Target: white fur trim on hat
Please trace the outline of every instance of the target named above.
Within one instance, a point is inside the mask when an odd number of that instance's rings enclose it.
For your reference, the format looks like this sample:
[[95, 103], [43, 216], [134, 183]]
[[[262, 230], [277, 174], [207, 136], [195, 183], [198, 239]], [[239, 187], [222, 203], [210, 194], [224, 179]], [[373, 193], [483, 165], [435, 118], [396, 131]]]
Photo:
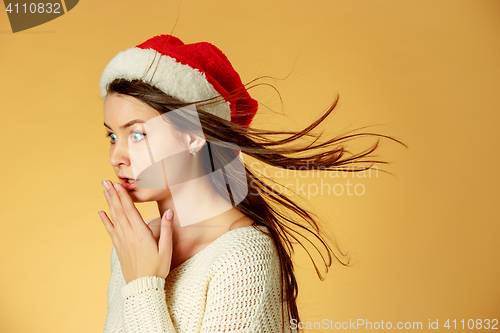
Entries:
[[[118, 53], [107, 65], [102, 74], [100, 82], [100, 87], [102, 98], [105, 99], [107, 94], [107, 85], [117, 78], [124, 78], [129, 80], [140, 79], [158, 88], [167, 94], [184, 102], [194, 102], [220, 96], [213, 86], [206, 78], [204, 73], [187, 65], [180, 64], [173, 58], [165, 55], [161, 55], [156, 50], [133, 47]], [[207, 111], [212, 113], [217, 116], [231, 122], [231, 114], [229, 102], [206, 105]], [[156, 58], [155, 62], [148, 71], [148, 69], [156, 54]], [[148, 72], [146, 76], [142, 78], [147, 69]]]

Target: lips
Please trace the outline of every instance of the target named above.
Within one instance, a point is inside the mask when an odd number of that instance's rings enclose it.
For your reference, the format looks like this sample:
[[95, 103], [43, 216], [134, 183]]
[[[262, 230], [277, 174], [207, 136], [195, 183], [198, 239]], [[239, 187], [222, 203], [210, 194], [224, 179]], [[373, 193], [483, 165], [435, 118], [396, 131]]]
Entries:
[[121, 181], [121, 185], [124, 189], [128, 190], [132, 190], [136, 188], [138, 181], [139, 183], [139, 179], [134, 180], [134, 182], [130, 183], [128, 180], [132, 178], [123, 177], [119, 177]]

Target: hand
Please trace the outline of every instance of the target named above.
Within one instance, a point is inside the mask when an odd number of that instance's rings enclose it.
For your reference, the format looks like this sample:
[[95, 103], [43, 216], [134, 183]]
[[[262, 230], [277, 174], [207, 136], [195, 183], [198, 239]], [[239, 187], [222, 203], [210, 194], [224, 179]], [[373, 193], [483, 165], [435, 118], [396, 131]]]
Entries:
[[142, 218], [135, 206], [127, 191], [119, 184], [115, 182], [113, 187], [110, 181], [103, 181], [103, 185], [106, 189], [104, 193], [108, 203], [112, 221], [108, 217], [104, 211], [100, 211], [99, 214], [114, 245], [120, 262], [123, 275], [127, 284], [128, 283], [142, 276], [157, 276], [162, 278], [166, 278], [170, 271], [172, 252], [172, 225], [173, 211], [169, 210], [162, 215], [160, 236], [157, 243], [151, 230]]

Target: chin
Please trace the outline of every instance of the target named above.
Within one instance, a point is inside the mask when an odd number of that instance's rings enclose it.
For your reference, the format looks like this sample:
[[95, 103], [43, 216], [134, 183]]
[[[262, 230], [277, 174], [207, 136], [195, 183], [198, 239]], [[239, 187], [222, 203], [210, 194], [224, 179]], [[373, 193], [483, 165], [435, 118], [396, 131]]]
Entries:
[[[159, 190], [156, 190], [144, 189], [137, 187], [132, 191], [128, 192], [133, 202], [137, 203], [157, 201], [159, 196], [159, 193], [155, 192]], [[164, 192], [164, 189], [163, 191], [160, 192]]]
[[145, 197], [144, 193], [140, 193], [143, 192], [141, 189], [137, 188], [136, 189], [132, 191], [128, 191], [128, 193], [133, 202], [136, 203], [151, 201], [147, 195]]

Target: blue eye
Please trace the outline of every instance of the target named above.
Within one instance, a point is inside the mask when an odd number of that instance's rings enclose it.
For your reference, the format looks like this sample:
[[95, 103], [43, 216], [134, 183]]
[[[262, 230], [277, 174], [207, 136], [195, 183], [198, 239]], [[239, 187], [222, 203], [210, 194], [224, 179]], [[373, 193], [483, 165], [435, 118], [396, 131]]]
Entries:
[[[116, 135], [113, 133], [107, 133], [105, 136], [111, 139], [111, 142], [112, 144], [115, 143], [116, 139]], [[113, 140], [114, 138], [114, 142]]]
[[[137, 142], [141, 140], [146, 136], [146, 134], [141, 132], [132, 132], [132, 136], [135, 138], [134, 141]], [[137, 136], [138, 135], [140, 136]]]
[[[136, 142], [137, 142], [143, 139], [146, 135], [145, 133], [139, 132], [132, 132], [133, 141]], [[113, 133], [108, 133], [104, 136], [110, 138], [111, 145], [112, 143], [113, 145], [116, 141], [116, 135]]]

